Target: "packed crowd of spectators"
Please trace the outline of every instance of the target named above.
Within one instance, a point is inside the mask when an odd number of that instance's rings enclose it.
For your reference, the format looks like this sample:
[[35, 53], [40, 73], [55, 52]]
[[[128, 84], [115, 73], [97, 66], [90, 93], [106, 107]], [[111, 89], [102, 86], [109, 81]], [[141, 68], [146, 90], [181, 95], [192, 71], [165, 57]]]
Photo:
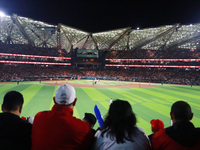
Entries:
[[1, 43], [0, 46], [0, 53], [5, 53], [18, 54], [33, 55], [48, 56], [61, 57], [59, 56], [67, 57], [68, 54], [67, 54], [65, 50], [61, 49], [61, 50], [56, 49], [58, 48], [48, 48], [38, 47], [34, 47], [29, 45], [23, 44], [5, 44]]
[[50, 78], [57, 79], [57, 80], [63, 77], [68, 77], [72, 76], [82, 75], [78, 70], [74, 70], [72, 71], [69, 69], [64, 68], [66, 67], [54, 67], [45, 65], [39, 66], [41, 65], [15, 65], [1, 65], [0, 68], [1, 69], [0, 76], [1, 81], [23, 81], [27, 79], [27, 80], [34, 79], [38, 80], [43, 79], [43, 80], [45, 79], [49, 80]]
[[40, 58], [34, 57], [18, 56], [10, 56], [0, 55], [0, 60], [5, 61], [18, 61], [33, 62], [45, 62], [60, 63], [69, 63], [69, 60], [68, 59], [64, 59], [50, 58]]
[[194, 70], [175, 69], [163, 68], [135, 68], [119, 69], [121, 68], [115, 69], [108, 68], [101, 70], [97, 70], [89, 71], [71, 68], [70, 66], [59, 66], [37, 65], [0, 65], [1, 72], [0, 73], [0, 81], [2, 82], [7, 81], [13, 81], [40, 80], [48, 80], [51, 78], [54, 80], [56, 80], [73, 77], [74, 78], [81, 78], [85, 79], [90, 78], [96, 78], [104, 80], [123, 80], [127, 81], [148, 82], [170, 83], [173, 84], [187, 84], [200, 85], [200, 80], [199, 71], [198, 69]]
[[[19, 117], [21, 113], [24, 101], [22, 94], [16, 91], [9, 91], [4, 97], [2, 108], [2, 113], [0, 113], [0, 144], [2, 149], [38, 150], [51, 149], [74, 149], [97, 150], [127, 149], [150, 150], [164, 149], [168, 150], [175, 149], [185, 149], [200, 150], [200, 129], [195, 127], [190, 121], [194, 116], [188, 103], [181, 101], [176, 102], [172, 105], [170, 115], [172, 126], [164, 129], [164, 124], [161, 124], [162, 128], [157, 130], [155, 122], [162, 123], [162, 121], [154, 120], [151, 121], [152, 129], [153, 134], [148, 137], [145, 132], [141, 128], [137, 126], [137, 120], [131, 106], [128, 101], [118, 99], [110, 101], [108, 112], [105, 118], [97, 117], [98, 122], [102, 121], [103, 125], [97, 130], [92, 129], [97, 119], [92, 115], [93, 119], [91, 124], [91, 118], [86, 117], [91, 114], [86, 114], [83, 120], [73, 117], [73, 110], [77, 101], [75, 89], [69, 85], [63, 85], [57, 88], [55, 96], [53, 100], [55, 104], [51, 111], [46, 111], [38, 112], [31, 123], [27, 117], [24, 121]], [[119, 80], [143, 82], [154, 82], [176, 84], [200, 85], [199, 69], [193, 69], [149, 68], [106, 68], [99, 70], [81, 70], [77, 68], [69, 66], [28, 65], [4, 64], [0, 64], [0, 82], [40, 80], [58, 80], [70, 78], [79, 78], [90, 79], [94, 78], [104, 80]], [[125, 51], [108, 51], [106, 58], [139, 58], [155, 58], [171, 59], [180, 58], [188, 58], [195, 59], [200, 58], [200, 51], [188, 50], [174, 49], [172, 54], [172, 50], [160, 51], [143, 50]], [[0, 53], [6, 53], [49, 56], [67, 56], [66, 51], [53, 48], [47, 48], [31, 47], [28, 45], [5, 45], [0, 42]], [[0, 60], [14, 60], [37, 61], [48, 61], [48, 59], [5, 56], [0, 56]], [[183, 63], [174, 63], [181, 65]], [[194, 63], [186, 63], [191, 65]], [[141, 65], [143, 62], [139, 62]]]
[[[67, 77], [82, 78], [98, 78], [102, 79], [123, 80], [145, 82], [158, 82], [178, 84], [191, 84], [200, 85], [200, 79], [198, 75], [199, 71], [197, 70], [193, 70], [157, 68], [119, 68], [112, 69], [108, 68], [99, 70], [94, 70], [87, 71], [76, 69], [64, 66], [63, 67], [59, 66], [37, 65], [28, 65], [2, 64], [0, 67], [1, 70], [0, 75], [0, 81], [14, 81], [21, 80], [19, 81], [30, 80], [47, 80], [50, 78], [57, 80]], [[172, 58], [200, 58], [200, 52], [197, 50], [188, 50], [174, 49], [172, 54], [172, 50], [159, 51], [151, 50], [136, 50], [130, 51], [108, 51], [106, 58], [144, 58], [163, 58], [167, 59]], [[0, 53], [26, 54], [29, 55], [53, 56], [57, 57], [60, 56], [68, 56], [64, 50], [59, 50], [56, 48], [49, 48], [33, 47], [28, 45], [18, 44], [8, 44], [0, 43]], [[128, 61], [122, 62], [114, 62], [120, 64], [145, 65], [187, 65], [189, 66], [200, 65], [199, 62], [158, 62]], [[63, 62], [67, 63], [71, 60], [59, 60], [44, 58], [37, 58], [21, 56], [0, 56], [0, 60], [30, 61], [43, 62], [57, 62], [55, 63]]]
[[164, 83], [181, 84], [189, 84], [200, 85], [200, 81], [199, 72], [198, 70], [189, 71], [181, 69], [168, 69], [160, 70], [162, 69], [144, 68], [135, 68], [137, 69], [130, 70], [126, 69], [118, 71], [113, 70], [97, 71], [96, 76], [98, 78], [108, 78], [125, 80], [129, 80], [143, 82], [160, 82]]
[[198, 50], [176, 49], [172, 49], [174, 50], [169, 49], [161, 51], [159, 50], [147, 50], [139, 49], [141, 50], [135, 49], [137, 50], [132, 50], [126, 51], [128, 50], [118, 51], [108, 51], [106, 58], [115, 59], [190, 59], [199, 59], [200, 57], [200, 51]]
[[[76, 91], [74, 87], [68, 84], [63, 84], [56, 89], [55, 95], [53, 98], [54, 104], [51, 110], [44, 110], [37, 113], [34, 117], [20, 117], [23, 108], [24, 98], [20, 92], [16, 91], [8, 91], [3, 98], [2, 108], [2, 113], [0, 113], [0, 144], [2, 149], [7, 150], [46, 150], [44, 149], [53, 150], [57, 149], [64, 150], [66, 149], [71, 150], [133, 150], [199, 150], [200, 146], [200, 128], [194, 126], [194, 125], [191, 121], [194, 115], [190, 105], [185, 101], [177, 101], [172, 104], [170, 112], [168, 112], [171, 120], [171, 126], [164, 128], [164, 123], [159, 119], [154, 119], [150, 121], [152, 133], [148, 136], [142, 128], [137, 125], [137, 114], [135, 114], [130, 103], [125, 100], [117, 99], [110, 101], [107, 114], [104, 118], [102, 116], [96, 104], [94, 108], [95, 116], [91, 113], [86, 113], [82, 120], [73, 116], [73, 113], [76, 105], [79, 101], [76, 96]], [[100, 127], [95, 130], [93, 128], [96, 122], [97, 119]]]
[[44, 58], [29, 56], [24, 56], [26, 55], [30, 55], [45, 56], [62, 57], [68, 57], [70, 56], [69, 52], [68, 55], [64, 49], [50, 48], [35, 47], [23, 44], [6, 44], [0, 43], [0, 53], [17, 54], [22, 54], [22, 56], [14, 56], [0, 55], [0, 60], [5, 61], [18, 61], [35, 62], [45, 62], [62, 63], [70, 63], [70, 61], [69, 59], [53, 58]]

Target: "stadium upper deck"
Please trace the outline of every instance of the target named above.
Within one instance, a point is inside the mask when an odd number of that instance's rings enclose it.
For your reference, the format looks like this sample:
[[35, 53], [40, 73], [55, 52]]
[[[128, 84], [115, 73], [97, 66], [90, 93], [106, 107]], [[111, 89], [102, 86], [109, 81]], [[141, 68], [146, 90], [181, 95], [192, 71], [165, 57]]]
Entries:
[[136, 49], [157, 50], [171, 50], [175, 48], [188, 49], [199, 49], [200, 31], [200, 24], [188, 25], [182, 25], [178, 24], [161, 26], [156, 28], [151, 28], [139, 30], [134, 30], [130, 27], [108, 31], [101, 32], [97, 33], [91, 33], [83, 31], [61, 24], [56, 25], [52, 25], [39, 21], [38, 21], [13, 14], [12, 16], [0, 16], [0, 39], [2, 43], [9, 44], [27, 44], [38, 47], [50, 47], [48, 48], [56, 47], [64, 49], [68, 52], [72, 49], [76, 48], [83, 49], [113, 50], [132, 50]]

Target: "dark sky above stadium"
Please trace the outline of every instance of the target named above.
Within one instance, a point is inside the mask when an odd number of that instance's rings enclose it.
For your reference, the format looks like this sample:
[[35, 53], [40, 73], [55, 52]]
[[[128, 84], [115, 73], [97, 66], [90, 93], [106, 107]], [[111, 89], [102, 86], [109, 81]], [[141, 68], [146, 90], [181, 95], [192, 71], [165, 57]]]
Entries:
[[76, 28], [89, 32], [98, 32], [116, 29], [120, 28], [131, 27], [135, 30], [138, 26], [141, 29], [151, 27], [157, 27], [163, 25], [171, 25], [176, 23], [187, 24], [200, 23], [200, 0], [0, 0], [0, 9], [9, 16], [13, 13], [25, 17], [31, 18], [35, 20], [47, 22], [47, 23], [56, 25], [60, 23]]

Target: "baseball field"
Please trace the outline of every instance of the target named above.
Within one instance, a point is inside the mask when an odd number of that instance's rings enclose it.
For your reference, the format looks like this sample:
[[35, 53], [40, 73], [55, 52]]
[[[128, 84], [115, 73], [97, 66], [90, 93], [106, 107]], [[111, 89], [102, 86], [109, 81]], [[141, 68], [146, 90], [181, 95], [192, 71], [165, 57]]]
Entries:
[[[94, 107], [96, 104], [99, 108], [103, 117], [105, 116], [109, 107], [109, 104], [111, 97], [113, 100], [118, 99], [127, 100], [132, 106], [133, 110], [137, 117], [137, 125], [143, 128], [146, 133], [150, 135], [151, 131], [150, 120], [155, 119], [160, 119], [165, 123], [165, 127], [170, 126], [170, 118], [169, 114], [171, 105], [176, 101], [182, 100], [187, 102], [191, 105], [194, 116], [192, 121], [196, 127], [200, 127], [200, 86], [175, 85], [164, 85], [149, 83], [122, 82], [112, 81], [103, 81], [97, 82], [97, 84], [93, 86], [93, 81], [87, 80], [74, 80], [67, 82], [76, 88], [77, 103], [74, 110], [74, 116], [82, 119], [86, 112], [94, 114]], [[55, 94], [56, 89], [59, 85], [67, 83], [64, 81], [51, 81], [41, 82], [43, 83], [35, 82], [20, 82], [18, 85], [16, 82], [4, 83], [0, 83], [0, 102], [2, 105], [3, 98], [6, 92], [13, 90], [19, 91], [23, 94], [25, 102], [23, 108], [21, 115], [27, 117], [31, 116], [35, 116], [37, 112], [45, 110], [50, 110], [54, 104], [52, 99]], [[95, 124], [95, 130], [98, 126], [98, 123]]]

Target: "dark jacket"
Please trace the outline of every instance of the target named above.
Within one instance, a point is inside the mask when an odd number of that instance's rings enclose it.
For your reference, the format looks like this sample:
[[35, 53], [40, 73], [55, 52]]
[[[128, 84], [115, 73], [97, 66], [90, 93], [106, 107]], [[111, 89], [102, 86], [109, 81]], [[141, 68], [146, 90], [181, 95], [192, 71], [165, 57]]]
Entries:
[[32, 125], [26, 121], [23, 120], [18, 116], [14, 114], [10, 113], [0, 113], [0, 149], [5, 150], [27, 150], [31, 149], [31, 135]]
[[169, 150], [173, 149], [178, 150], [200, 150], [200, 130], [199, 128], [195, 128], [193, 124], [191, 122], [187, 121], [179, 121], [181, 122], [177, 122], [172, 126], [165, 129], [162, 129], [157, 132], [153, 135], [152, 144], [152, 149], [155, 150], [160, 149], [165, 150]]

